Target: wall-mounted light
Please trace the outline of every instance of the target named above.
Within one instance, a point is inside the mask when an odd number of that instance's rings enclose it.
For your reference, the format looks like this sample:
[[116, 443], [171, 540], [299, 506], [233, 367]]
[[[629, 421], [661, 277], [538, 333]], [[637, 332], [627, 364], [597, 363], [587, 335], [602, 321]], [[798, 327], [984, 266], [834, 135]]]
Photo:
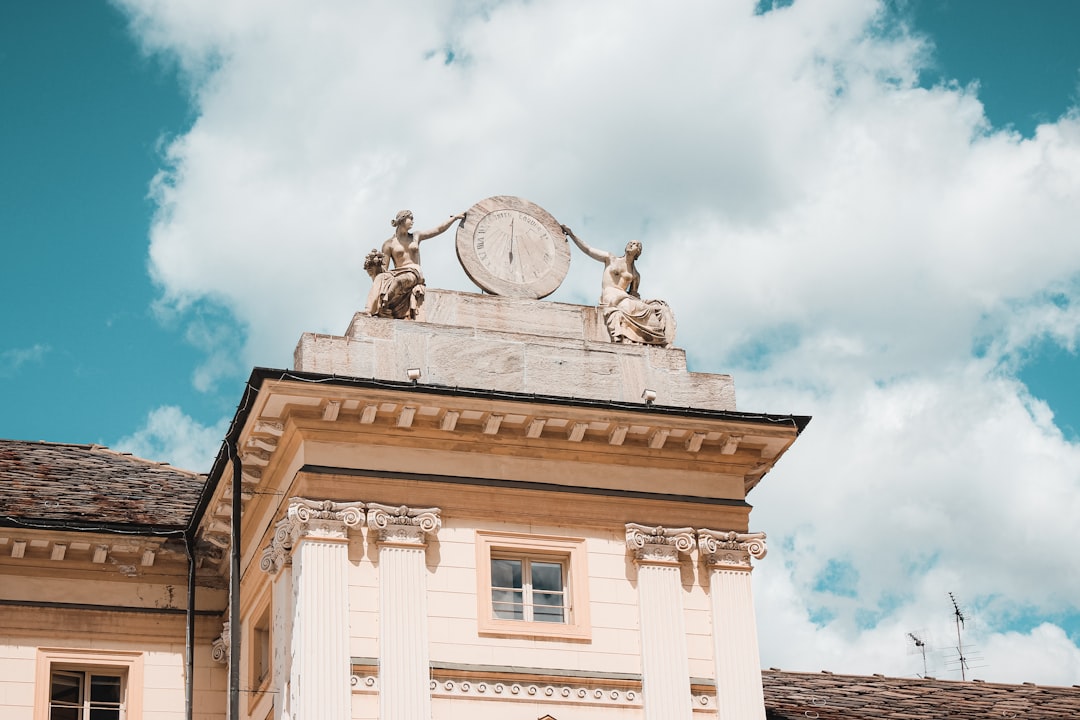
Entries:
[[655, 401], [657, 397], [656, 391], [646, 388], [643, 392], [641, 396], [647, 405], [651, 405]]
[[417, 383], [422, 374], [420, 368], [409, 368], [406, 372], [408, 379], [415, 384]]

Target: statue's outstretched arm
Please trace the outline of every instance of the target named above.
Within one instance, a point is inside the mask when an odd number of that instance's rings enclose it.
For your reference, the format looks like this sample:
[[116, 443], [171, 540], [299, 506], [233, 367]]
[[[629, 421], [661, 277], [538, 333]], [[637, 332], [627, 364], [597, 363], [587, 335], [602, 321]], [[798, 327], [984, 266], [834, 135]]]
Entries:
[[447, 230], [455, 221], [464, 220], [465, 216], [464, 212], [455, 215], [451, 215], [449, 219], [436, 228], [430, 230], [414, 233], [417, 241], [426, 240], [441, 234]]
[[561, 225], [563, 232], [586, 254], [590, 257], [598, 261], [606, 263], [611, 260], [612, 256], [606, 251], [595, 249], [589, 246], [577, 237], [569, 227], [565, 225]]

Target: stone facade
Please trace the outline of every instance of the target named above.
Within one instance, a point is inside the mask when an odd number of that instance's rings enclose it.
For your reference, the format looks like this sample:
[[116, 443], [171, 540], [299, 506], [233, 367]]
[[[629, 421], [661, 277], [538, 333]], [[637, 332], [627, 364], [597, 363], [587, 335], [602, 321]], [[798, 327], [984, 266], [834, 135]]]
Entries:
[[[195, 718], [221, 720], [227, 716], [228, 664], [238, 661], [240, 718], [256, 720], [486, 718], [764, 718], [748, 559], [763, 555], [763, 535], [751, 533], [747, 495], [795, 440], [808, 418], [737, 412], [731, 377], [687, 372], [683, 350], [611, 343], [595, 308], [430, 290], [417, 321], [356, 316], [344, 336], [303, 335], [296, 350], [296, 369], [253, 371], [231, 437], [240, 466], [224, 451], [209, 476], [191, 534], [199, 566]], [[131, 622], [123, 636], [70, 636], [76, 621], [64, 618], [52, 636], [39, 626], [27, 645], [136, 653], [142, 665], [126, 670], [129, 684], [139, 682], [144, 717], [183, 717], [183, 600], [175, 602], [168, 630]], [[239, 470], [242, 516], [237, 627], [226, 625], [233, 470]], [[4, 717], [41, 720], [40, 680], [30, 681], [27, 656], [7, 662], [17, 689]], [[175, 568], [168, 581], [178, 593], [184, 578]], [[78, 575], [56, 579], [58, 596]], [[228, 651], [238, 638], [238, 658]]]

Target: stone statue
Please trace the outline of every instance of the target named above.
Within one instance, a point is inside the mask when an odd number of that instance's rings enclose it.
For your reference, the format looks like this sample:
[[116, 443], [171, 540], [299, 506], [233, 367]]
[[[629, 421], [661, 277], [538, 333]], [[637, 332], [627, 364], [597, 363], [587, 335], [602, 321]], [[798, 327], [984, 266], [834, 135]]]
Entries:
[[[372, 279], [373, 284], [368, 296], [365, 311], [372, 316], [402, 319], [415, 319], [419, 308], [423, 301], [425, 282], [420, 264], [419, 243], [443, 233], [456, 221], [464, 219], [465, 213], [454, 215], [438, 227], [427, 231], [411, 232], [414, 220], [412, 212], [404, 209], [390, 223], [395, 229], [395, 234], [385, 241], [381, 250], [372, 250], [365, 259], [364, 268]], [[387, 265], [391, 259], [393, 263], [393, 270]]]
[[644, 344], [668, 347], [674, 343], [676, 325], [674, 316], [667, 303], [661, 300], [642, 300], [639, 294], [640, 275], [634, 265], [642, 251], [642, 244], [635, 240], [628, 242], [623, 256], [614, 256], [610, 253], [592, 248], [577, 237], [569, 227], [561, 225], [563, 232], [588, 256], [604, 264], [600, 305], [612, 342]]

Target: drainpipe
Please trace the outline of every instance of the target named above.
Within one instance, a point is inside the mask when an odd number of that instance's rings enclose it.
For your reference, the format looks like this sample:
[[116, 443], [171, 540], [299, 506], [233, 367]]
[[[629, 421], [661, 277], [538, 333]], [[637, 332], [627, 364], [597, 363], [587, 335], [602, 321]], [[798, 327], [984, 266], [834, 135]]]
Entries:
[[193, 720], [193, 695], [195, 628], [195, 599], [196, 577], [196, 560], [193, 539], [186, 532], [184, 537], [186, 552], [188, 560], [188, 575], [186, 625], [185, 666], [186, 670], [185, 685], [185, 720]]
[[228, 441], [233, 472], [232, 483], [230, 563], [230, 591], [229, 595], [230, 639], [229, 668], [229, 720], [239, 720], [240, 670], [240, 576], [242, 488], [242, 469], [235, 438]]

